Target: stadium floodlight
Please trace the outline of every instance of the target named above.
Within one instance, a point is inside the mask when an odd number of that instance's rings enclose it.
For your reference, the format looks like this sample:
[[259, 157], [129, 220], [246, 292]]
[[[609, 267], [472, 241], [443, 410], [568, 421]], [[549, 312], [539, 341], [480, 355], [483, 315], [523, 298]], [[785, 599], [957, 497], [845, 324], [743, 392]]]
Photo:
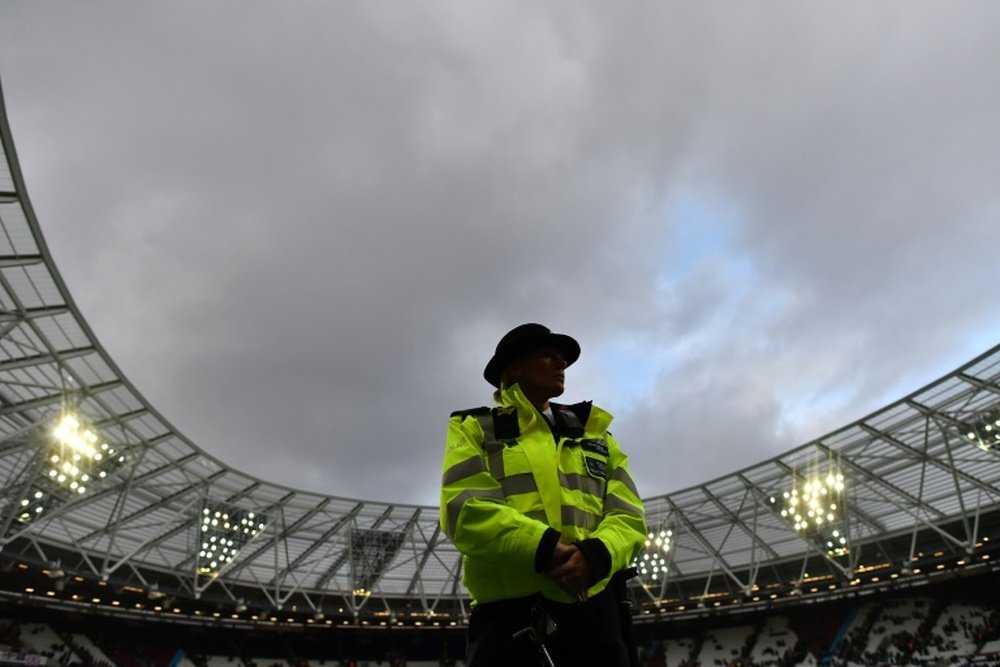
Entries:
[[97, 428], [78, 412], [64, 407], [51, 431], [44, 438], [40, 453], [39, 471], [20, 500], [17, 518], [23, 525], [45, 517], [55, 508], [88, 493], [100, 485], [126, 463], [127, 458], [124, 452], [118, 450], [103, 438]]
[[993, 409], [982, 414], [975, 422], [968, 423], [964, 431], [965, 438], [972, 444], [984, 451], [1000, 451], [1000, 409]]
[[222, 503], [206, 503], [202, 508], [199, 517], [198, 549], [196, 563], [196, 574], [213, 576], [219, 574], [228, 563], [232, 562], [246, 544], [252, 540], [266, 528], [268, 521], [265, 515], [252, 511], [242, 509]]
[[847, 529], [846, 488], [844, 476], [834, 464], [824, 473], [803, 476], [795, 475], [792, 488], [786, 490], [778, 496], [769, 496], [769, 502], [797, 533], [815, 542], [828, 556], [835, 557], [847, 555], [850, 547]]
[[641, 578], [647, 582], [661, 582], [665, 580], [669, 569], [667, 557], [672, 547], [673, 531], [665, 526], [660, 528], [649, 532], [643, 546], [642, 550], [633, 560], [631, 564], [636, 570]]

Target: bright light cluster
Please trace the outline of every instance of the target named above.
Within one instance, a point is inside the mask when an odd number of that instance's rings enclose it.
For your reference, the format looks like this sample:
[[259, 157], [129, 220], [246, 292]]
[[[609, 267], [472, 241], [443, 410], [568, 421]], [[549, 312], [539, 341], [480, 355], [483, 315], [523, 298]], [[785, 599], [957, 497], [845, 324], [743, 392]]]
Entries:
[[224, 505], [206, 506], [202, 510], [200, 517], [200, 548], [198, 554], [198, 565], [197, 569], [200, 574], [209, 574], [218, 573], [223, 567], [234, 559], [245, 545], [266, 528], [268, 518], [254, 512]]
[[97, 430], [87, 424], [77, 414], [65, 412], [51, 432], [51, 442], [42, 449], [41, 474], [33, 481], [27, 494], [21, 499], [18, 518], [23, 523], [34, 521], [48, 511], [74, 497], [85, 494], [126, 462], [126, 457], [101, 438]]
[[98, 434], [87, 427], [83, 426], [77, 417], [72, 414], [65, 414], [55, 428], [53, 434], [56, 440], [79, 454], [76, 455], [84, 455], [90, 458], [95, 458], [98, 454], [96, 447], [98, 440]]
[[807, 535], [820, 543], [830, 555], [837, 556], [845, 555], [848, 551], [848, 540], [844, 530], [845, 517], [844, 504], [845, 481], [842, 473], [830, 471], [824, 476], [818, 476], [807, 479], [800, 488], [796, 487], [782, 493], [781, 499], [771, 496], [769, 502], [780, 509], [780, 514], [796, 531]]
[[965, 435], [970, 442], [984, 451], [990, 451], [996, 449], [1000, 449], [1000, 412], [994, 410], [986, 413], [975, 422], [969, 425]]
[[657, 532], [652, 530], [648, 535], [644, 543], [643, 552], [634, 559], [632, 563], [640, 575], [653, 581], [665, 579], [669, 569], [666, 557], [672, 546], [672, 529], [661, 529]]
[[794, 521], [793, 525], [796, 530], [806, 530], [813, 526], [817, 527], [831, 523], [838, 517], [838, 505], [837, 501], [844, 489], [843, 474], [830, 474], [824, 479], [814, 479], [806, 482], [801, 493], [795, 488], [782, 494], [787, 506], [781, 510], [781, 515]]

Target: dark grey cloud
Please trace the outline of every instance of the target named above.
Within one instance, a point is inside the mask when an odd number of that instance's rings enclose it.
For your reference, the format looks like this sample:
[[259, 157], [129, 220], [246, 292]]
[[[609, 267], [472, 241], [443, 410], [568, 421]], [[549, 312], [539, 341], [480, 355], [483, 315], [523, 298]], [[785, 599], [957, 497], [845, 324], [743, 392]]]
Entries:
[[282, 483], [340, 495], [434, 503], [446, 414], [490, 399], [480, 371], [499, 335], [517, 323], [536, 320], [578, 336], [585, 347], [567, 398], [592, 398], [616, 408], [616, 431], [640, 466], [643, 492], [662, 493], [727, 473], [848, 422], [955, 366], [996, 341], [995, 253], [1000, 207], [994, 184], [1000, 165], [999, 10], [985, 3], [941, 9], [923, 2], [852, 7], [570, 3], [271, 4], [6, 3], [0, 23], [0, 75], [30, 194], [63, 275], [95, 331], [127, 374], [166, 416], [210, 453], [242, 470]]

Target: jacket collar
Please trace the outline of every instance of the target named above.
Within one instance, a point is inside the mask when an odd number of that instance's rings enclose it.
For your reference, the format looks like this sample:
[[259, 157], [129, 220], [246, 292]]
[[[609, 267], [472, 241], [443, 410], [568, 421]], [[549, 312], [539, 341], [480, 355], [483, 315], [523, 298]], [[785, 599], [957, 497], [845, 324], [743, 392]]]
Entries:
[[546, 426], [545, 420], [539, 412], [523, 393], [519, 385], [514, 384], [502, 390], [499, 395], [498, 405], [517, 408], [518, 423], [522, 434], [532, 427]]
[[[530, 428], [539, 427], [549, 428], [547, 421], [523, 393], [519, 385], [514, 384], [501, 391], [499, 395], [498, 404], [504, 406], [513, 407], [517, 409], [519, 427], [523, 433]], [[591, 405], [589, 417], [584, 425], [586, 431], [605, 432], [613, 419], [611, 414], [595, 405]]]

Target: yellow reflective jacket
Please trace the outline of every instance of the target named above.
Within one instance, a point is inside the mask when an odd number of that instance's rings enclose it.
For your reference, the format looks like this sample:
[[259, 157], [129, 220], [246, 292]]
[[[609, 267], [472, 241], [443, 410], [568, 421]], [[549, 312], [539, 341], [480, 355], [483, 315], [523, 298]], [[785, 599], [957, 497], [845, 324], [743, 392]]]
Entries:
[[592, 596], [605, 588], [611, 575], [629, 566], [647, 536], [643, 505], [627, 467], [627, 458], [607, 429], [613, 416], [588, 402], [567, 406], [552, 403], [555, 425], [550, 425], [515, 384], [501, 392], [498, 407], [455, 412], [450, 418], [444, 458], [440, 512], [442, 529], [463, 555], [463, 581], [476, 604], [538, 593], [559, 602], [575, 602], [544, 571], [556, 541], [580, 546], [598, 577], [589, 590]]

